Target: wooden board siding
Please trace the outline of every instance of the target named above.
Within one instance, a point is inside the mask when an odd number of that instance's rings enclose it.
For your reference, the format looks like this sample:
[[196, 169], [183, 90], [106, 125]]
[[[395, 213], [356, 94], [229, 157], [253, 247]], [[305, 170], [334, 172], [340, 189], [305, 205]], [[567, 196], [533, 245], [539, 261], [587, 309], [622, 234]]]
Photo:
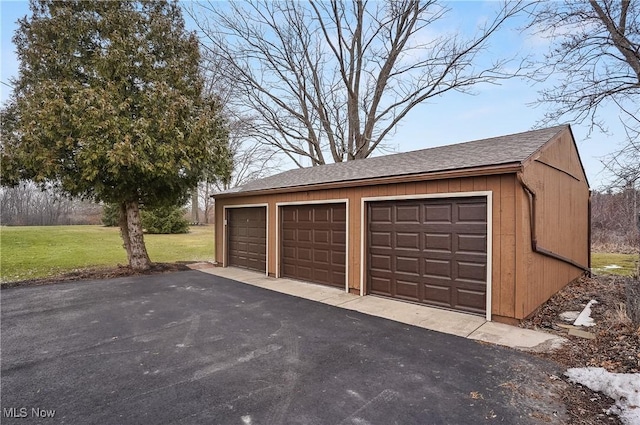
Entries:
[[[523, 319], [562, 287], [582, 273], [580, 269], [557, 260], [533, 253], [531, 247], [528, 198], [512, 169], [507, 173], [472, 177], [436, 178], [421, 176], [422, 180], [416, 181], [410, 176], [393, 183], [331, 188], [327, 189], [297, 191], [216, 199], [216, 217], [223, 217], [224, 205], [268, 204], [268, 250], [267, 267], [269, 275], [276, 276], [276, 231], [276, 203], [347, 199], [348, 203], [347, 259], [346, 272], [349, 290], [354, 293], [361, 293], [361, 282], [367, 281], [360, 275], [366, 267], [361, 247], [368, 245], [362, 238], [365, 215], [362, 210], [362, 199], [376, 197], [430, 195], [467, 192], [488, 191], [492, 192], [491, 241], [491, 314], [496, 319], [506, 318]], [[571, 134], [568, 129], [560, 134], [524, 164], [523, 179], [538, 193], [537, 228], [539, 245], [586, 266], [588, 262], [588, 208], [589, 188]], [[224, 220], [216, 220], [216, 261], [223, 262]]]
[[[268, 222], [268, 271], [270, 276], [276, 276], [276, 230], [275, 213], [276, 203], [295, 202], [328, 199], [348, 199], [349, 207], [348, 254], [347, 274], [349, 287], [353, 293], [360, 293], [361, 273], [361, 198], [388, 196], [426, 195], [448, 193], [470, 192], [489, 189], [493, 192], [492, 249], [493, 264], [492, 271], [492, 314], [507, 317], [513, 317], [515, 309], [514, 290], [516, 286], [515, 281], [515, 196], [516, 180], [515, 173], [484, 177], [466, 177], [433, 181], [423, 181], [316, 191], [310, 191], [220, 199], [216, 203], [216, 214], [220, 218], [223, 206], [262, 203], [268, 204], [269, 213]], [[216, 260], [221, 264], [223, 251], [222, 238], [216, 238]], [[216, 234], [223, 235], [223, 224], [221, 220], [215, 222]]]
[[[584, 266], [588, 266], [589, 247], [588, 240], [589, 224], [588, 209], [589, 189], [573, 141], [568, 132], [560, 135], [555, 143], [552, 143], [527, 165], [523, 173], [523, 180], [537, 194], [536, 217], [537, 245], [569, 259]], [[569, 282], [583, 274], [583, 270], [569, 264], [533, 252], [530, 241], [528, 198], [524, 190], [518, 189], [518, 199], [520, 207], [518, 222], [522, 230], [522, 237], [518, 244], [518, 256], [525, 260], [518, 263], [516, 296], [518, 300], [514, 317], [520, 319], [527, 317], [540, 305]]]

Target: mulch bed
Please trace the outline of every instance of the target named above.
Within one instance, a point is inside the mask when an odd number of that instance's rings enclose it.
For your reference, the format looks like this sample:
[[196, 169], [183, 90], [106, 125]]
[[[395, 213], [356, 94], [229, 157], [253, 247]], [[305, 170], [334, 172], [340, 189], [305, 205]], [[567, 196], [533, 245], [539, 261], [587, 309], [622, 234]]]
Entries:
[[134, 270], [128, 266], [123, 266], [104, 268], [94, 268], [80, 269], [60, 275], [45, 278], [33, 279], [11, 282], [6, 282], [0, 283], [0, 288], [3, 289], [26, 286], [38, 286], [82, 280], [94, 280], [133, 276], [158, 274], [189, 270], [187, 263], [153, 263], [150, 269], [143, 271], [138, 271]]

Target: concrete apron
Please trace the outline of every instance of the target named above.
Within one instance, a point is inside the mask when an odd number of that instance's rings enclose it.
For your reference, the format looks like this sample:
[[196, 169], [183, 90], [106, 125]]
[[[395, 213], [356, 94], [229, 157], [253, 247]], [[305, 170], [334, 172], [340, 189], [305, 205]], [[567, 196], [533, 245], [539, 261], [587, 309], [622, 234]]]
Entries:
[[403, 323], [440, 332], [526, 351], [542, 352], [557, 349], [567, 340], [545, 332], [530, 330], [495, 322], [490, 322], [478, 316], [373, 296], [360, 296], [347, 293], [341, 289], [283, 278], [276, 279], [257, 272], [231, 267], [216, 267], [208, 263], [190, 264], [191, 268], [207, 273], [248, 284], [298, 297]]

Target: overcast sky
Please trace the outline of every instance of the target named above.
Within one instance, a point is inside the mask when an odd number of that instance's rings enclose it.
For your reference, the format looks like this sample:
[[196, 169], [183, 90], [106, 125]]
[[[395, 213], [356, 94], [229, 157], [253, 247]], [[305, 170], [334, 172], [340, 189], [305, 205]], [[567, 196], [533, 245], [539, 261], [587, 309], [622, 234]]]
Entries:
[[[408, 151], [526, 131], [535, 126], [545, 113], [544, 107], [534, 107], [541, 85], [534, 85], [529, 81], [512, 79], [497, 85], [476, 86], [476, 95], [467, 95], [452, 92], [416, 107], [403, 121], [395, 134], [387, 142], [391, 149], [398, 151]], [[570, 122], [591, 187], [597, 189], [606, 185], [608, 177], [601, 164], [601, 158], [617, 149], [624, 138], [624, 132], [619, 122], [617, 108], [609, 107], [602, 110], [602, 115], [609, 128], [608, 135], [595, 130], [588, 138], [589, 125]], [[4, 103], [11, 93], [10, 80], [17, 76], [18, 65], [11, 39], [16, 27], [16, 19], [29, 14], [27, 1], [10, 1], [0, 0], [1, 34], [0, 101]], [[540, 55], [550, 48], [544, 39], [521, 33], [516, 27], [523, 25], [521, 20], [503, 28], [493, 39], [486, 53], [490, 56], [500, 57], [531, 54]], [[442, 22], [439, 28], [443, 31], [457, 30], [469, 34], [499, 6], [498, 2], [463, 2], [457, 1], [448, 3], [453, 12], [447, 20]]]

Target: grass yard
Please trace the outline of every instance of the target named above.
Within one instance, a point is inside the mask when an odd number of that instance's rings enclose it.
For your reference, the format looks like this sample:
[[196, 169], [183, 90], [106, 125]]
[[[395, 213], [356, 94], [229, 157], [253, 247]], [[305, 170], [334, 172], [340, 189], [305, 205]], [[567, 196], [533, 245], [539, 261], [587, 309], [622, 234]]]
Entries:
[[635, 273], [637, 269], [638, 255], [636, 254], [599, 253], [593, 252], [591, 256], [592, 260], [592, 269], [595, 274], [613, 274], [625, 276], [631, 276]]
[[[7, 282], [51, 276], [81, 268], [100, 266], [116, 266], [120, 264], [127, 264], [127, 259], [118, 228], [98, 226], [35, 226], [13, 227], [2, 226], [0, 230], [0, 281]], [[144, 239], [152, 262], [168, 262], [210, 260], [214, 259], [213, 226], [191, 226], [190, 233], [173, 235], [155, 235], [145, 234]]]

